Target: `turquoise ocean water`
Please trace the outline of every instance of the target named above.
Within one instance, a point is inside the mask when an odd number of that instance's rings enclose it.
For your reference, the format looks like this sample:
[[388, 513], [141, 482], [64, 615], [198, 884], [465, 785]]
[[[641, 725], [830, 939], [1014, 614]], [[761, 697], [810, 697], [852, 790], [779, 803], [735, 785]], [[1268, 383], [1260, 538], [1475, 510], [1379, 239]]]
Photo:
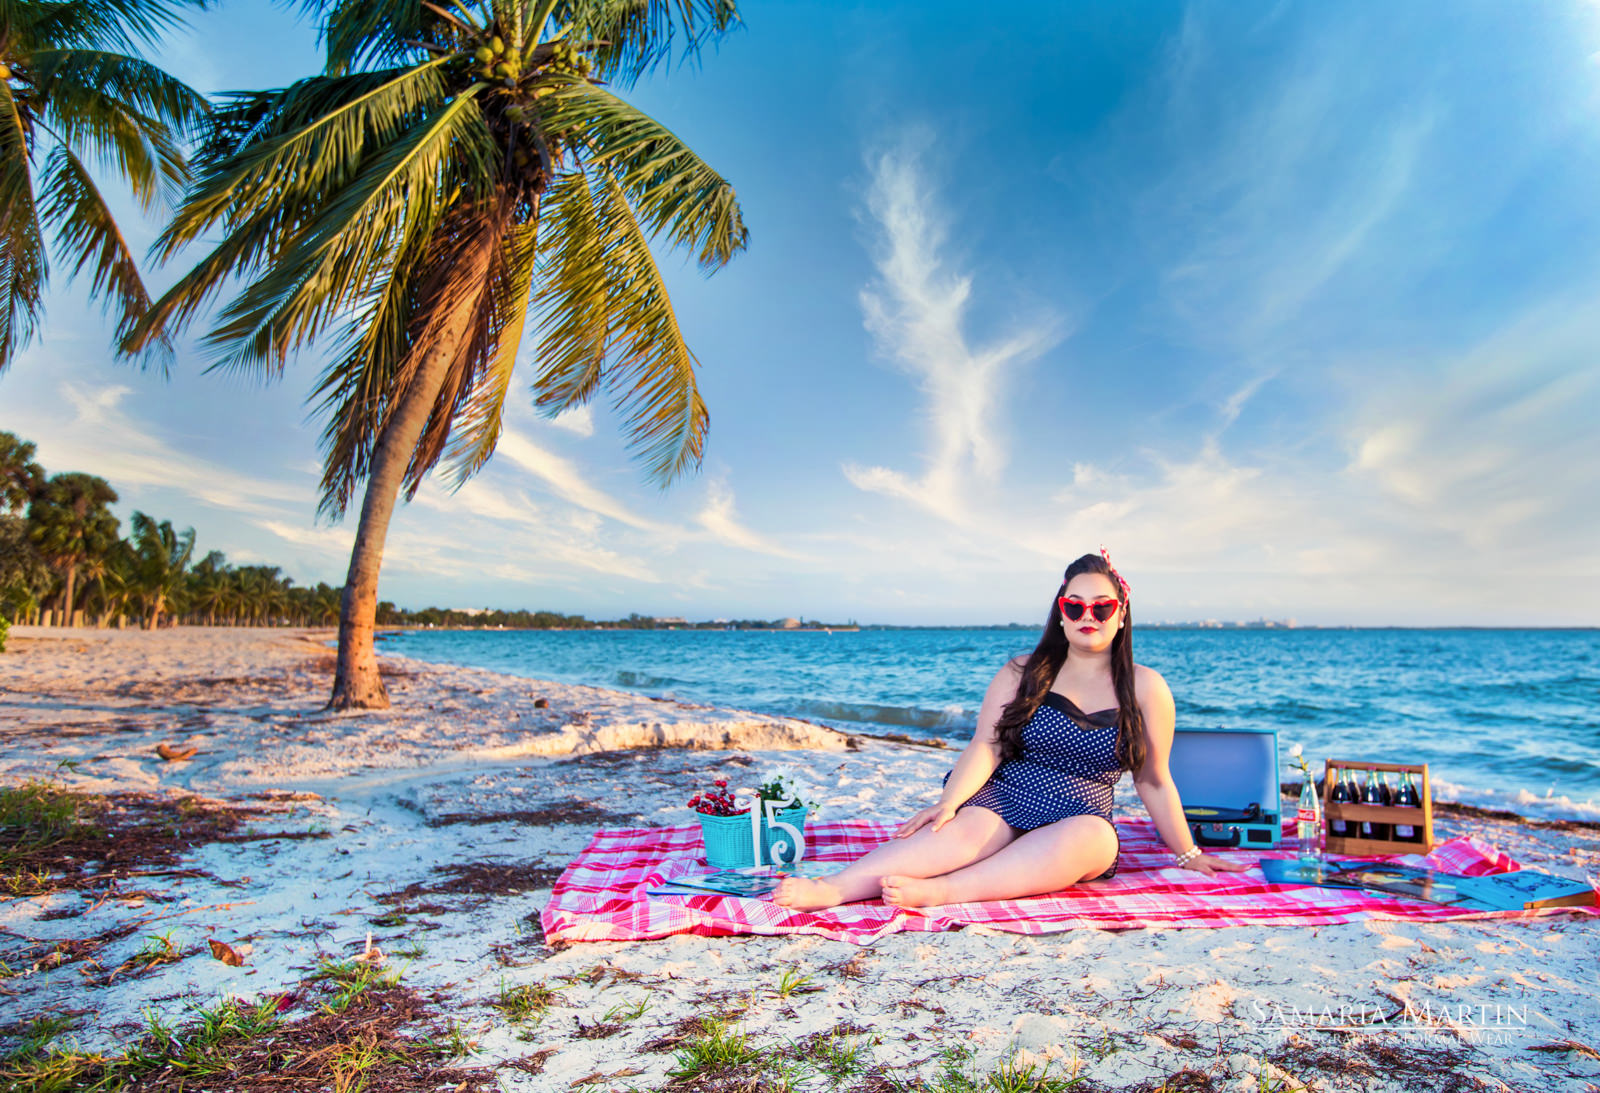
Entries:
[[[1179, 726], [1198, 728], [1265, 726], [1277, 728], [1283, 755], [1297, 742], [1314, 762], [1329, 757], [1429, 763], [1437, 797], [1536, 815], [1600, 819], [1600, 631], [1430, 630], [1145, 630], [1136, 636], [1136, 659], [1162, 672], [1175, 694]], [[940, 736], [963, 743], [970, 735], [983, 689], [1006, 658], [1033, 648], [1036, 631], [910, 630], [847, 632], [685, 631], [408, 631], [386, 636], [382, 649], [422, 660], [473, 666], [508, 674], [601, 686], [816, 720], [846, 729]]]

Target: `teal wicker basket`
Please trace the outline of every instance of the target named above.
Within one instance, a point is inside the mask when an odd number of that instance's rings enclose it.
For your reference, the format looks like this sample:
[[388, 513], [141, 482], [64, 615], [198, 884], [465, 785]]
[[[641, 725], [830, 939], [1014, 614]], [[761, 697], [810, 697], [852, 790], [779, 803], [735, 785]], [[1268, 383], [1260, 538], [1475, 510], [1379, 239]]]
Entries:
[[[707, 863], [714, 868], [742, 868], [756, 865], [749, 813], [730, 816], [717, 816], [698, 813]], [[792, 842], [787, 831], [769, 826], [764, 816], [761, 822], [763, 845], [762, 864], [773, 864], [774, 844]], [[807, 808], [801, 804], [777, 812], [778, 820], [799, 830], [803, 838]], [[795, 858], [795, 847], [789, 846], [782, 851], [784, 862], [792, 862]]]

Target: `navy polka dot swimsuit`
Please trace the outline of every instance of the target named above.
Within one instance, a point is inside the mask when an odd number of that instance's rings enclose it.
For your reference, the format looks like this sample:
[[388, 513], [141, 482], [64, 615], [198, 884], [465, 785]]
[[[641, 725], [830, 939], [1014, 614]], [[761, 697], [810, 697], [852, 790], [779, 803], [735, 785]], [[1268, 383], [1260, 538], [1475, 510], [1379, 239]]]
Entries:
[[[1123, 773], [1116, 756], [1117, 712], [1115, 708], [1086, 714], [1061, 695], [1050, 691], [1022, 731], [1022, 756], [1004, 762], [966, 804], [987, 808], [1001, 816], [1010, 826], [1027, 831], [1077, 815], [1098, 815], [1111, 824], [1113, 788]], [[1107, 879], [1115, 875], [1117, 864], [1115, 860], [1109, 870], [1096, 879]]]

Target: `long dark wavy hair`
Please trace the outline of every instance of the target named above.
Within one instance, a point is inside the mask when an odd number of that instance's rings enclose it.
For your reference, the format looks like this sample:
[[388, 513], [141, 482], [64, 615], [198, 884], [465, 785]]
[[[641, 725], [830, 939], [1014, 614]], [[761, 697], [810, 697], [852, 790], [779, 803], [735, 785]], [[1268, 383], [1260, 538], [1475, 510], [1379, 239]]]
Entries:
[[1085, 554], [1069, 565], [1053, 598], [1041, 638], [1023, 667], [1016, 695], [1005, 707], [996, 725], [1002, 761], [1019, 757], [1022, 752], [1022, 731], [1050, 690], [1071, 650], [1063, 628], [1059, 600], [1072, 579], [1084, 573], [1098, 573], [1109, 578], [1122, 604], [1123, 622], [1110, 647], [1111, 672], [1118, 705], [1117, 757], [1121, 768], [1136, 772], [1143, 766], [1146, 754], [1143, 719], [1135, 697], [1132, 622], [1125, 590], [1108, 562], [1100, 555]]

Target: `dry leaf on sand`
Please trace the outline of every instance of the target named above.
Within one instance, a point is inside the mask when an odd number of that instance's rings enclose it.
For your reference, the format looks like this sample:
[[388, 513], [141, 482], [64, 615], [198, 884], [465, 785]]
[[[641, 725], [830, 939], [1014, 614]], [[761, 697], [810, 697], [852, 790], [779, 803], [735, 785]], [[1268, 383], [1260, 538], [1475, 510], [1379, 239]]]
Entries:
[[208, 939], [211, 952], [214, 958], [230, 966], [241, 966], [245, 963], [243, 955], [231, 946], [215, 939]]

